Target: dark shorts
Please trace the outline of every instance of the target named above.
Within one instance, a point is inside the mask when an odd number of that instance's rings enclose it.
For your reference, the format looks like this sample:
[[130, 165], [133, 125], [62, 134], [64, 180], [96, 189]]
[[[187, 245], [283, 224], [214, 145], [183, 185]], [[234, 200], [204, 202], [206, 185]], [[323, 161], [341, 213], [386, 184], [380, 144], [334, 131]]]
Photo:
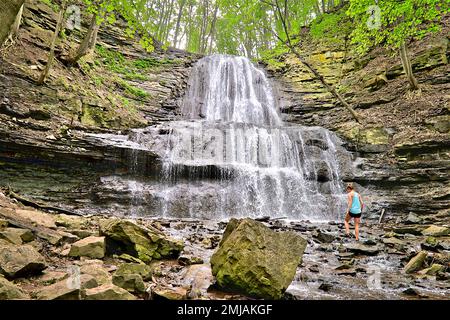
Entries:
[[350, 217], [355, 218], [360, 218], [361, 217], [361, 213], [355, 213], [349, 212]]

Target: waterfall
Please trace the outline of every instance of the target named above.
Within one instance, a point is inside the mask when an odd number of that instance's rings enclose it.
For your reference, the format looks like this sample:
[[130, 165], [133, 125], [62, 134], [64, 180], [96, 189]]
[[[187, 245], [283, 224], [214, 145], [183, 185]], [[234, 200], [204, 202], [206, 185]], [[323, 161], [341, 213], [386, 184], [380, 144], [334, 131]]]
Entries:
[[[219, 219], [234, 216], [256, 217], [260, 216], [283, 217], [294, 219], [327, 220], [341, 218], [346, 207], [341, 175], [343, 161], [339, 161], [339, 156], [345, 152], [341, 142], [332, 132], [320, 127], [307, 127], [283, 123], [278, 110], [277, 101], [270, 83], [263, 71], [254, 66], [247, 58], [224, 55], [212, 55], [199, 60], [192, 69], [185, 96], [181, 103], [181, 119], [142, 129], [135, 129], [128, 136], [92, 135], [106, 143], [122, 146], [128, 150], [129, 164], [129, 174], [105, 179], [105, 189], [127, 189], [130, 195], [128, 215], [161, 216], [183, 218]], [[155, 160], [146, 160], [146, 151], [157, 153], [160, 163], [157, 169], [152, 168], [152, 174], [148, 174], [146, 168], [151, 167]]]
[[[213, 55], [200, 60], [193, 68], [181, 109], [183, 120], [172, 123], [166, 151], [163, 157], [163, 171], [166, 184], [161, 198], [164, 203], [163, 215], [185, 215], [179, 209], [190, 217], [215, 218], [234, 216], [286, 216], [292, 218], [328, 219], [341, 213], [344, 209], [342, 203], [342, 187], [339, 177], [339, 166], [336, 159], [336, 146], [329, 132], [322, 128], [289, 126], [284, 125], [278, 113], [273, 91], [265, 74], [254, 66], [247, 58], [221, 55]], [[187, 175], [187, 180], [179, 177]]]

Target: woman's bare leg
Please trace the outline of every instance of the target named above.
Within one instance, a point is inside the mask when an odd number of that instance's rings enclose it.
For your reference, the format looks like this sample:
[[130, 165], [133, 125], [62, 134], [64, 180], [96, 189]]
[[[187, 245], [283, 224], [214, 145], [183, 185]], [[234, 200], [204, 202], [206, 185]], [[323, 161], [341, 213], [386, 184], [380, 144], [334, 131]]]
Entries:
[[356, 218], [354, 219], [355, 221], [355, 234], [356, 240], [359, 240], [359, 228], [360, 218]]
[[344, 223], [345, 225], [346, 233], [348, 236], [350, 232], [349, 227], [349, 222], [351, 218], [349, 214], [347, 213], [345, 217]]

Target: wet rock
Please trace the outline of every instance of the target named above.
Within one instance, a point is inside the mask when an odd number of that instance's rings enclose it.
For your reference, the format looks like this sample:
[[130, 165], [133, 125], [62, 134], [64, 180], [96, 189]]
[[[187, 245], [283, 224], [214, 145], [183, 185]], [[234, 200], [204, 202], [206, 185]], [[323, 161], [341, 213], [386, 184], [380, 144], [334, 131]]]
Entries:
[[450, 234], [450, 228], [441, 226], [432, 225], [422, 231], [422, 234], [428, 236], [435, 236], [433, 237], [441, 236], [445, 236]]
[[0, 246], [0, 273], [5, 275], [8, 278], [14, 278], [31, 275], [39, 273], [47, 267], [44, 257], [33, 247], [29, 245], [23, 245], [19, 246], [15, 245], [9, 246]]
[[144, 264], [132, 263], [127, 263], [120, 265], [115, 274], [116, 275], [131, 275], [136, 274], [140, 276], [141, 276], [144, 281], [148, 281], [151, 280], [152, 274], [152, 268], [149, 266]]
[[422, 235], [422, 232], [425, 228], [426, 227], [414, 225], [416, 226], [402, 226], [394, 228], [394, 230], [393, 231], [398, 234], [407, 234], [418, 235]]
[[366, 239], [368, 240], [364, 240], [363, 244], [365, 245], [372, 246], [376, 245], [378, 243], [373, 239]]
[[410, 296], [420, 296], [420, 293], [416, 290], [410, 287], [402, 291], [403, 294]]
[[337, 273], [338, 275], [351, 276], [356, 276], [356, 270], [351, 268], [349, 269], [338, 270]]
[[4, 300], [23, 299], [29, 299], [27, 295], [17, 286], [0, 275], [0, 300]]
[[320, 230], [316, 230], [318, 231], [313, 232], [312, 236], [316, 239], [322, 243], [329, 243], [333, 242], [336, 238], [334, 235], [324, 232]]
[[418, 215], [411, 212], [410, 212], [407, 217], [405, 221], [405, 224], [418, 224], [422, 222], [422, 220]]
[[186, 299], [187, 295], [187, 291], [185, 288], [179, 287], [158, 287], [158, 286], [152, 289], [152, 298], [155, 300], [163, 299], [164, 300], [182, 300]]
[[132, 222], [118, 219], [113, 219], [101, 224], [101, 234], [106, 236], [106, 250], [110, 253], [126, 253], [138, 258], [144, 262], [148, 262], [154, 259], [177, 257], [183, 248], [183, 243], [169, 238], [160, 231], [154, 228], [145, 228], [137, 225]]
[[384, 238], [382, 241], [385, 245], [395, 247], [400, 247], [404, 246], [405, 242], [399, 239], [394, 237], [389, 237], [391, 238]]
[[421, 269], [424, 263], [427, 256], [427, 252], [425, 251], [420, 251], [417, 255], [412, 258], [404, 268], [404, 272], [407, 273], [412, 273], [417, 271]]
[[316, 265], [312, 265], [314, 266], [310, 266], [308, 269], [309, 271], [315, 273], [319, 273], [319, 271], [320, 271], [318, 266]]
[[428, 268], [424, 269], [418, 272], [419, 274], [426, 275], [436, 275], [436, 274], [445, 270], [445, 268], [443, 265], [437, 264], [433, 264]]
[[434, 237], [428, 236], [425, 240], [421, 245], [421, 248], [425, 250], [429, 250], [433, 251], [437, 250], [437, 248], [439, 245], [439, 241]]
[[218, 286], [226, 290], [241, 292], [250, 296], [265, 298], [280, 299], [294, 277], [297, 267], [301, 262], [303, 253], [307, 244], [306, 240], [292, 232], [275, 232], [265, 226], [261, 223], [248, 218], [243, 220], [231, 219], [225, 231], [219, 247], [211, 258], [212, 273], [216, 278]]
[[93, 288], [85, 290], [84, 300], [135, 300], [137, 298], [124, 289], [117, 286], [113, 284], [105, 284], [100, 286]]
[[96, 259], [100, 259], [104, 257], [105, 253], [105, 237], [87, 237], [72, 244], [69, 254], [69, 256], [74, 257], [82, 257], [80, 256], [88, 257]]
[[133, 293], [141, 293], [145, 292], [145, 285], [142, 278], [139, 274], [115, 274], [112, 279], [113, 284]]
[[379, 248], [375, 246], [369, 246], [362, 244], [356, 243], [353, 243], [345, 245], [345, 247], [347, 250], [356, 254], [364, 255], [368, 255], [373, 256], [371, 255], [376, 255], [380, 252], [380, 248]]
[[328, 292], [333, 288], [333, 285], [329, 283], [321, 283], [319, 287], [318, 288], [318, 289], [323, 291]]
[[202, 258], [187, 254], [186, 255], [182, 255], [178, 258], [178, 262], [182, 265], [188, 265], [199, 264], [203, 264], [204, 262]]
[[0, 238], [8, 241], [14, 244], [19, 245], [20, 245], [25, 242], [29, 242], [33, 240], [34, 239], [34, 235], [31, 231], [27, 229], [11, 228], [7, 228], [1, 231], [0, 232]]

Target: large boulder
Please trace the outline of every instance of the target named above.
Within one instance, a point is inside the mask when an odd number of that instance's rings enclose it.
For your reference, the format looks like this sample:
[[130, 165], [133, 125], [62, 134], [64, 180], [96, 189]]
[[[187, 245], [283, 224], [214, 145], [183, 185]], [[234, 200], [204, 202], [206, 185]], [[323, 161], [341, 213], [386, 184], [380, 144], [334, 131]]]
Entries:
[[113, 284], [106, 284], [90, 289], [85, 290], [85, 299], [88, 300], [136, 300], [136, 297], [131, 294], [127, 291]]
[[9, 246], [0, 246], [0, 273], [5, 275], [8, 278], [14, 278], [31, 275], [39, 273], [46, 268], [46, 263], [44, 258], [32, 245], [23, 245], [19, 246], [15, 245]]
[[102, 259], [105, 254], [105, 237], [95, 237], [91, 236], [78, 241], [72, 244], [71, 248], [69, 252], [69, 256], [76, 257], [88, 257], [96, 259]]
[[244, 294], [255, 297], [273, 299], [279, 299], [293, 280], [297, 267], [301, 262], [303, 254], [307, 244], [306, 240], [293, 232], [275, 232], [259, 222], [247, 218], [242, 220], [230, 219], [218, 249], [211, 258], [212, 273], [215, 277], [218, 286], [225, 290]]
[[111, 219], [101, 224], [100, 230], [102, 235], [106, 236], [106, 249], [108, 254], [119, 254], [126, 253], [138, 258], [144, 262], [148, 262], [154, 259], [177, 257], [183, 249], [183, 243], [179, 241], [169, 238], [160, 231], [154, 228], [145, 228], [130, 221], [118, 219]]
[[0, 276], [0, 300], [4, 300], [23, 299], [28, 299], [27, 295], [17, 286], [3, 277], [4, 276]]

